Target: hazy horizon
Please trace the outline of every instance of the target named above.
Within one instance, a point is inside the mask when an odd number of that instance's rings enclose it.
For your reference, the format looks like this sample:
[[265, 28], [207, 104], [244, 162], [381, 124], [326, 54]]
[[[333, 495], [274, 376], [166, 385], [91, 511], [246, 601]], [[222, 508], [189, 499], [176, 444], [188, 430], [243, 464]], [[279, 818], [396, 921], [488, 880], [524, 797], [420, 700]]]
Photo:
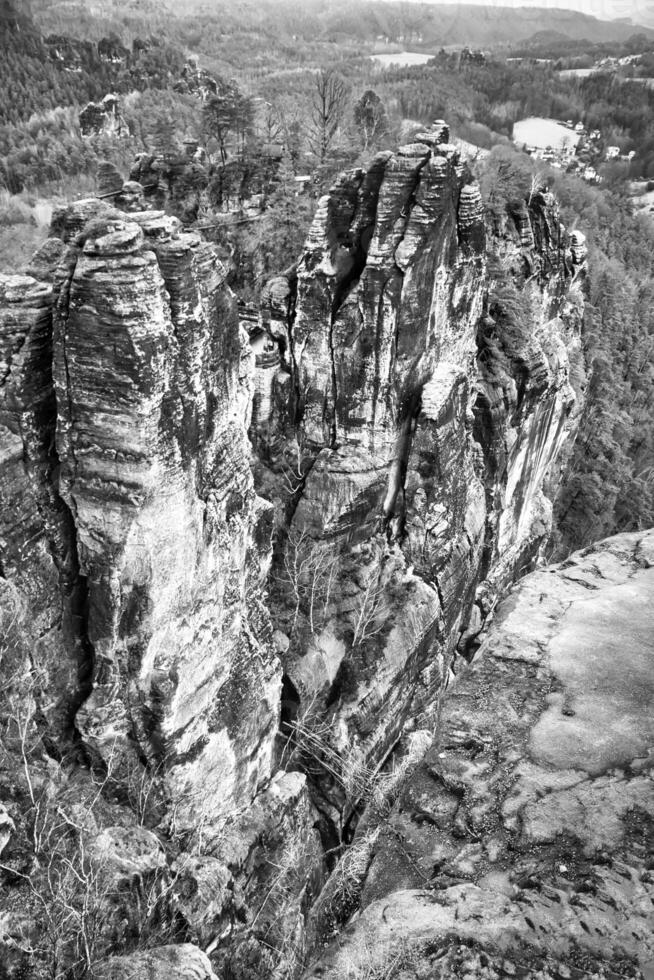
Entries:
[[[620, 19], [626, 19], [645, 26], [654, 26], [654, 2], [650, 0], [469, 0], [473, 5], [488, 7], [500, 7], [529, 8], [571, 10], [586, 14], [605, 21]], [[409, 0], [409, 2], [448, 4], [455, 6], [467, 0]]]

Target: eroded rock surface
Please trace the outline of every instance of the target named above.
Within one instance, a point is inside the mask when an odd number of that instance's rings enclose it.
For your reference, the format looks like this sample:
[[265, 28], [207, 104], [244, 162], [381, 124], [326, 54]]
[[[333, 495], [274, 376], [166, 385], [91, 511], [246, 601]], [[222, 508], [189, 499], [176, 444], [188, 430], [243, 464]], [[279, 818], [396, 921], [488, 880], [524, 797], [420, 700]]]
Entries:
[[217, 980], [208, 958], [201, 950], [189, 944], [159, 947], [130, 956], [122, 956], [113, 957], [95, 967], [96, 980], [142, 980], [146, 977], [150, 980]]
[[[56, 961], [83, 956], [89, 969], [100, 951], [141, 948], [145, 930], [151, 946], [166, 939], [214, 944], [229, 934], [231, 950], [245, 961], [253, 921], [280, 945], [303, 932], [303, 911], [320, 887], [323, 858], [303, 774], [279, 771], [274, 760], [282, 677], [263, 589], [271, 558], [271, 507], [254, 492], [247, 432], [251, 409], [253, 356], [215, 250], [196, 234], [181, 234], [179, 220], [151, 211], [123, 213], [104, 201], [88, 199], [54, 214], [51, 238], [33, 259], [28, 275], [0, 278], [0, 441], [2, 485], [0, 592], [2, 690], [0, 784], [2, 807], [3, 883], [0, 973], [46, 975]], [[117, 957], [102, 966], [103, 975], [199, 975], [209, 961], [197, 950], [175, 952], [176, 942], [133, 962]], [[76, 904], [84, 887], [92, 889], [91, 914], [102, 917], [102, 938], [88, 939]]]
[[433, 977], [651, 977], [654, 952], [654, 878], [651, 868], [654, 826], [654, 721], [651, 708], [654, 697], [653, 647], [654, 532], [616, 536], [571, 557], [566, 563], [531, 573], [505, 599], [473, 663], [446, 694], [438, 735], [389, 815], [378, 828], [362, 893], [362, 911], [306, 976], [331, 980], [389, 974], [398, 980]]
[[0, 512], [0, 605], [2, 668], [5, 684], [13, 685], [26, 707], [30, 703], [35, 689], [41, 689], [40, 710], [49, 723], [52, 743], [71, 735], [74, 713], [88, 689], [89, 653], [83, 620], [87, 589], [79, 565], [74, 524], [56, 484], [58, 462], [55, 450], [56, 409], [52, 373], [52, 326], [53, 286], [30, 275], [0, 276], [0, 474], [2, 501]]
[[441, 123], [414, 143], [376, 157], [368, 169], [346, 173], [320, 202], [303, 254], [294, 272], [271, 282], [264, 296], [256, 390], [252, 437], [260, 462], [255, 475], [260, 493], [277, 503], [278, 543], [271, 589], [278, 647], [284, 665], [287, 717], [301, 753], [326, 770], [319, 784], [325, 821], [342, 834], [350, 812], [344, 783], [353, 767], [378, 766], [408, 724], [423, 724], [421, 714], [434, 711], [461, 633], [472, 637], [503, 586], [532, 561], [549, 532], [552, 508], [542, 489], [575, 425], [580, 401], [570, 382], [572, 364], [579, 362], [584, 270], [582, 254], [572, 249], [551, 196], [542, 191], [487, 236], [479, 190], [448, 139], [447, 127]]
[[[186, 822], [198, 820], [197, 789], [201, 788], [203, 817], [210, 820], [250, 801], [271, 772], [271, 751], [277, 723], [279, 672], [270, 644], [270, 626], [260, 591], [269, 556], [265, 530], [269, 508], [253, 491], [246, 431], [251, 397], [247, 340], [240, 334], [235, 304], [211, 247], [194, 235], [177, 235], [175, 221], [148, 213], [129, 217], [85, 201], [54, 221], [69, 245], [49, 284], [26, 276], [3, 279], [3, 411], [5, 496], [2, 582], [35, 639], [31, 662], [48, 672], [40, 710], [63, 724], [85, 698], [75, 721], [88, 747], [118, 770], [129, 761], [167, 768], [169, 794], [186, 813]], [[76, 675], [90, 670], [91, 696]]]
[[202, 786], [202, 806], [208, 819], [250, 800], [271, 771], [271, 747], [276, 725], [278, 672], [268, 644], [267, 616], [259, 592], [267, 554], [257, 548], [268, 508], [253, 491], [246, 431], [250, 392], [234, 303], [212, 249], [194, 235], [177, 235], [174, 219], [153, 220], [147, 213], [88, 226], [82, 243], [72, 246], [67, 278], [59, 284], [54, 327], [54, 377], [58, 403], [57, 440], [60, 491], [74, 517], [80, 565], [88, 584], [87, 635], [93, 649], [93, 690], [76, 719], [87, 745], [108, 760], [138, 752], [156, 767], [165, 757], [171, 795], [193, 821], [198, 815], [196, 793]]
[[[161, 211], [141, 210], [153, 160], [142, 160], [144, 185], [102, 170], [107, 200], [87, 199], [55, 214], [49, 239], [23, 275], [0, 281], [0, 439], [3, 488], [0, 587], [6, 703], [0, 765], [3, 859], [10, 897], [1, 912], [11, 977], [38, 963], [47, 972], [49, 952], [24, 911], [38, 888], [49, 888], [50, 867], [78, 870], [102, 882], [103, 935], [94, 952], [106, 971], [128, 968], [117, 954], [157, 946], [135, 969], [168, 970], [168, 948], [190, 943], [209, 951], [218, 974], [243, 980], [268, 980], [298, 973], [308, 946], [348, 914], [308, 914], [322, 888], [326, 844], [333, 862], [354, 832], [377, 770], [409, 729], [433, 724], [457, 646], [469, 650], [500, 590], [534, 559], [549, 530], [550, 510], [543, 481], [555, 478], [563, 447], [575, 429], [580, 396], [570, 381], [579, 360], [585, 253], [562, 229], [552, 197], [541, 192], [487, 235], [478, 191], [441, 123], [418, 141], [339, 179], [321, 203], [298, 267], [269, 284], [254, 351], [249, 346], [214, 248]], [[69, 929], [56, 956], [84, 956], [78, 927]], [[321, 813], [322, 847], [315, 828], [318, 816], [307, 793], [307, 775]], [[349, 858], [364, 873], [373, 846]], [[383, 797], [384, 812], [398, 793], [395, 777]], [[50, 852], [33, 835], [42, 826]], [[189, 146], [190, 175], [199, 164]]]

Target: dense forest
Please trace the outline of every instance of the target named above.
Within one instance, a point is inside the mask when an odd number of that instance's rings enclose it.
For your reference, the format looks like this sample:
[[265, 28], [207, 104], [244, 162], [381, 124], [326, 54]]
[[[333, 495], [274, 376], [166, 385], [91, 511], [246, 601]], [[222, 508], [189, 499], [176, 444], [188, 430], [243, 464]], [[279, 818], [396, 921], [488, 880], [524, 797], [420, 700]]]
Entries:
[[590, 302], [588, 306], [585, 339], [586, 357], [590, 370], [586, 404], [570, 467], [556, 505], [556, 523], [560, 537], [559, 554], [620, 530], [634, 530], [654, 526], [654, 288], [654, 236], [650, 219], [633, 217], [627, 200], [595, 188], [571, 186], [569, 181], [560, 178], [553, 184], [567, 218], [589, 235]]
[[[158, 107], [160, 100], [166, 112], [172, 111], [171, 100], [173, 86], [179, 79], [185, 58], [180, 50], [155, 38], [134, 40], [128, 50], [115, 34], [89, 41], [80, 41], [65, 35], [42, 35], [32, 21], [5, 2], [0, 19], [0, 44], [4, 53], [0, 63], [0, 88], [7, 96], [0, 107], [0, 181], [9, 194], [94, 173], [100, 158], [117, 155], [126, 160], [135, 153], [135, 145], [116, 147], [82, 139], [78, 118], [79, 110], [86, 102], [100, 100], [109, 92], [124, 94], [128, 126], [134, 137], [138, 137], [144, 120], [153, 128], [158, 124]], [[180, 99], [173, 97], [175, 113], [183, 119], [188, 115]], [[165, 93], [159, 100], [154, 93]]]
[[622, 59], [630, 56], [651, 53], [654, 49], [653, 39], [650, 33], [639, 30], [621, 42], [614, 38], [610, 41], [597, 42], [586, 39], [574, 39], [559, 32], [538, 32], [527, 41], [511, 48], [510, 57], [517, 58], [541, 59], [553, 60], [557, 69], [591, 67], [606, 58]]

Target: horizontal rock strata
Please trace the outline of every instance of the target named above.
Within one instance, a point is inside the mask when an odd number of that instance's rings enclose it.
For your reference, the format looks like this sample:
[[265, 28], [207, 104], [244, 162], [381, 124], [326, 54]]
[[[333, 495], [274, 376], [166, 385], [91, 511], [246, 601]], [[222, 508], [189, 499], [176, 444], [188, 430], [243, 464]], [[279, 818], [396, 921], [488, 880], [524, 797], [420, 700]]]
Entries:
[[93, 691], [77, 718], [86, 743], [105, 758], [137, 750], [155, 766], [165, 759], [171, 792], [191, 821], [199, 815], [193, 796], [202, 786], [201, 804], [209, 818], [250, 798], [270, 772], [270, 749], [275, 727], [278, 678], [275, 663], [266, 645], [267, 618], [258, 593], [263, 554], [256, 557], [258, 528], [267, 510], [252, 490], [245, 425], [251, 398], [234, 303], [212, 249], [193, 235], [176, 235], [173, 222], [146, 217], [143, 221], [114, 219], [88, 229], [75, 255], [73, 272], [61, 288], [55, 316], [55, 382], [58, 403], [57, 448], [61, 463], [60, 488], [75, 519], [80, 563], [88, 582], [89, 606], [87, 633], [94, 652]]
[[50, 728], [53, 742], [71, 735], [74, 713], [88, 688], [88, 651], [83, 620], [86, 592], [76, 549], [76, 534], [71, 516], [60, 495], [56, 481], [58, 462], [55, 451], [56, 412], [52, 373], [52, 310], [54, 293], [51, 283], [25, 275], [0, 277], [0, 475], [2, 499], [0, 514], [0, 614], [2, 621], [3, 674], [17, 702], [22, 700], [27, 708], [37, 690], [41, 690], [40, 709]]
[[[87, 747], [117, 771], [144, 762], [167, 771], [167, 789], [180, 821], [197, 821], [199, 789], [203, 818], [211, 822], [251, 799], [271, 773], [271, 750], [276, 729], [279, 676], [260, 590], [267, 560], [266, 528], [269, 508], [253, 491], [246, 431], [251, 401], [249, 348], [239, 328], [235, 304], [211, 247], [194, 235], [178, 235], [176, 221], [150, 212], [125, 216], [98, 202], [81, 202], [53, 220], [68, 251], [49, 250], [58, 259], [47, 283], [21, 276], [2, 280], [4, 477], [10, 507], [4, 510], [3, 575], [30, 613], [38, 639], [34, 658], [49, 661], [48, 714], [63, 719], [84, 700], [75, 720]], [[59, 593], [67, 600], [62, 617]]]

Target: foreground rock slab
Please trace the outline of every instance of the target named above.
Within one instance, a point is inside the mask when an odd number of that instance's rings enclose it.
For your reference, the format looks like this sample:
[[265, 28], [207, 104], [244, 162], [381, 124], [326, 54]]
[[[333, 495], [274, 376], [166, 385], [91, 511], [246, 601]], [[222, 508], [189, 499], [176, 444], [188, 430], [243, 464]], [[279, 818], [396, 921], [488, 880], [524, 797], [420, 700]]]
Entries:
[[119, 956], [113, 957], [98, 966], [95, 975], [98, 980], [142, 980], [146, 977], [150, 980], [218, 980], [206, 955], [192, 944], [162, 946], [150, 950], [124, 957]]
[[306, 976], [325, 980], [378, 976], [408, 979], [434, 977], [654, 977], [654, 785], [651, 778], [654, 761], [654, 604], [654, 531], [612, 537], [554, 567], [533, 572], [506, 598], [474, 662], [446, 696], [439, 735], [408, 783], [379, 836], [363, 892], [362, 909]]

